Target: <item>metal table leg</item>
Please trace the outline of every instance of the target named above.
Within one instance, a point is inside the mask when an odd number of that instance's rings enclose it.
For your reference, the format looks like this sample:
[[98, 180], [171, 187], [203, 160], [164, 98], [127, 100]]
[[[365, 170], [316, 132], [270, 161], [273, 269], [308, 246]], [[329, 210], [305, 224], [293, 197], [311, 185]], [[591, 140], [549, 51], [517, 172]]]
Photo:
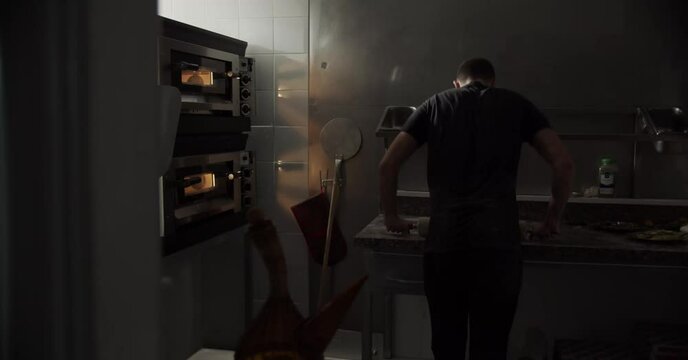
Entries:
[[362, 360], [372, 360], [372, 326], [373, 304], [373, 296], [372, 292], [366, 285], [366, 290], [364, 294], [365, 298], [364, 305], [364, 313], [362, 335], [361, 343], [362, 353]]
[[394, 295], [391, 293], [386, 293], [384, 301], [385, 301], [384, 308], [384, 321], [383, 344], [383, 356], [386, 360], [392, 358], [393, 338], [393, 334], [394, 324], [393, 320], [394, 310]]

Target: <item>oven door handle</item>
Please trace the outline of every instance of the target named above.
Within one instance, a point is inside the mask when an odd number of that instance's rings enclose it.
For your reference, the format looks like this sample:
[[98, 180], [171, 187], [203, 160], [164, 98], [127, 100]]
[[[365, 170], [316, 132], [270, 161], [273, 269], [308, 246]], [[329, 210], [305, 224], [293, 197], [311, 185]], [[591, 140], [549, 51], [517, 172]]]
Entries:
[[[181, 70], [186, 70], [197, 71], [201, 70], [201, 65], [184, 61], [180, 61], [176, 66]], [[242, 76], [231, 71], [225, 72], [221, 72], [211, 71], [211, 72], [215, 78], [226, 78], [231, 79], [236, 78], [238, 79]]]

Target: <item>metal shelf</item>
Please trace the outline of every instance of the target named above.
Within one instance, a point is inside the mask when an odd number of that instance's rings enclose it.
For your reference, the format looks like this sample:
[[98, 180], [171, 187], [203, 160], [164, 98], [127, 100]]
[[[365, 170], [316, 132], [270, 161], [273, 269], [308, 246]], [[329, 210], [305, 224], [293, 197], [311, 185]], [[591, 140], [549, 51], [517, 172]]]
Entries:
[[558, 135], [564, 140], [577, 140], [600, 141], [627, 141], [631, 142], [640, 141], [650, 142], [659, 141], [688, 142], [688, 135], [661, 135], [639, 134], [628, 133], [624, 134], [615, 134], [609, 133], [605, 134], [585, 133], [563, 133]]
[[[623, 134], [603, 133], [562, 133], [558, 135], [564, 140], [576, 140], [599, 141], [624, 141], [633, 142], [637, 141], [648, 142], [660, 141], [683, 142], [688, 142], [688, 135], [660, 135], [640, 134], [627, 133]], [[396, 129], [381, 129], [376, 132], [376, 137], [389, 138], [395, 137], [402, 130]]]

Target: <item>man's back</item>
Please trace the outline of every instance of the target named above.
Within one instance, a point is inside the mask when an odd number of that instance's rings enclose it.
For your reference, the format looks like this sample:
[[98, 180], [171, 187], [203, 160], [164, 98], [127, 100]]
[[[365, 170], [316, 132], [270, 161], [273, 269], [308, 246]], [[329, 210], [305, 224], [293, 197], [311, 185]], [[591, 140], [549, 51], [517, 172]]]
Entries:
[[536, 230], [541, 237], [558, 233], [561, 216], [571, 190], [573, 163], [564, 145], [542, 114], [528, 100], [513, 92], [493, 87], [496, 80], [494, 68], [488, 59], [474, 58], [461, 63], [453, 83], [456, 90], [445, 91], [430, 98], [411, 115], [403, 130], [390, 145], [380, 163], [380, 193], [386, 228], [394, 233], [407, 233], [413, 224], [398, 215], [396, 190], [399, 172], [404, 162], [423, 144], [428, 144], [428, 178], [432, 207], [430, 226], [423, 259], [425, 292], [431, 316], [433, 354], [436, 360], [462, 359], [468, 340], [471, 359], [506, 359], [509, 335], [518, 300], [521, 283], [522, 263], [515, 185], [522, 141], [528, 141], [552, 168], [552, 196], [542, 225]]
[[432, 252], [448, 251], [468, 245], [481, 247], [511, 248], [518, 244], [518, 217], [515, 196], [515, 188], [521, 145], [524, 141], [530, 142], [536, 132], [549, 125], [543, 115], [526, 99], [514, 92], [508, 90], [488, 87], [479, 82], [474, 82], [464, 87], [445, 91], [430, 98], [407, 121], [403, 130], [413, 136], [419, 144], [428, 143], [428, 181], [432, 206], [431, 231], [426, 248]]

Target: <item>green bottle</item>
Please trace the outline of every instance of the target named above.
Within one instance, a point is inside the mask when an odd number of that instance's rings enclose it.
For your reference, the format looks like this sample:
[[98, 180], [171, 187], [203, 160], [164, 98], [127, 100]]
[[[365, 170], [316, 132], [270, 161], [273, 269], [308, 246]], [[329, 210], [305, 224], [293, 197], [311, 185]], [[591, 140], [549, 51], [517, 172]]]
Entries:
[[600, 160], [599, 173], [598, 171], [599, 179], [599, 197], [615, 197], [615, 187], [618, 170], [616, 163], [611, 157], [605, 157]]

